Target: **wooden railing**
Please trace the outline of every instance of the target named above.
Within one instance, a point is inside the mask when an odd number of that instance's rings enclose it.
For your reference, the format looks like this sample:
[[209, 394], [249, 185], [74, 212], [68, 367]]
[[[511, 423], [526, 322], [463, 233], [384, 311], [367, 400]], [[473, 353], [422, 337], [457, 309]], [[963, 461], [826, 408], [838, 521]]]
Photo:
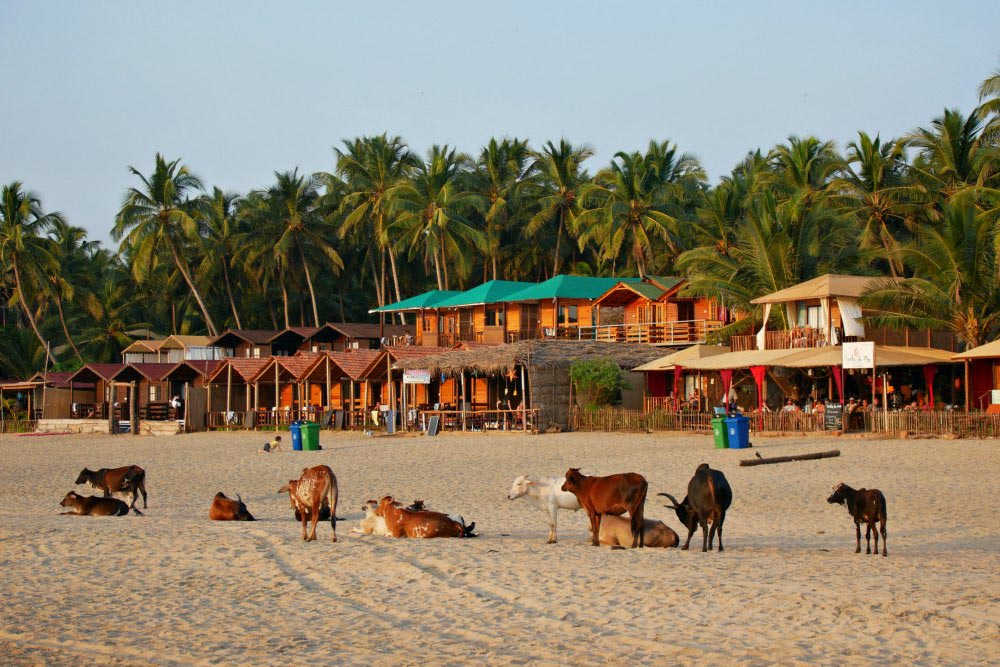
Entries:
[[[908, 329], [894, 329], [880, 327], [867, 329], [864, 337], [844, 336], [838, 333], [836, 338], [837, 342], [872, 341], [879, 345], [921, 347], [946, 350], [955, 352], [959, 350], [956, 337], [951, 332]], [[766, 349], [787, 349], [821, 347], [827, 344], [824, 331], [805, 327], [788, 330], [765, 331]], [[729, 343], [732, 351], [758, 350], [756, 334], [731, 335]]]
[[614, 342], [659, 344], [666, 345], [704, 343], [708, 335], [722, 327], [722, 322], [714, 320], [687, 320], [668, 322], [601, 325], [578, 328], [578, 339]]
[[439, 430], [474, 431], [534, 431], [537, 425], [538, 415], [538, 409], [513, 410], [470, 410], [464, 412], [460, 410], [426, 410], [420, 411], [415, 422], [421, 430], [426, 430], [428, 420], [435, 415], [439, 417]]
[[107, 403], [76, 403], [75, 406], [71, 406], [71, 411], [70, 418], [75, 419], [107, 419]]

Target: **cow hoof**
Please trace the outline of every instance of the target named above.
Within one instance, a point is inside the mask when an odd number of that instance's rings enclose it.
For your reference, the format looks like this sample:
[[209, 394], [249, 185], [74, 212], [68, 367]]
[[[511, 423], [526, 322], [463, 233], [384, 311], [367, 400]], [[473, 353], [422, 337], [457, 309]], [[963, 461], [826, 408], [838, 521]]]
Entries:
[[870, 555], [871, 553], [870, 549], [866, 549], [866, 555]]
[[887, 552], [883, 552], [883, 557], [887, 557]]
[[337, 538], [335, 535], [332, 539], [332, 542], [335, 543], [337, 542]]
[[856, 554], [859, 553], [860, 553], [860, 548], [857, 548], [855, 552]]
[[547, 542], [547, 544], [553, 544], [557, 543], [557, 540], [553, 539], [549, 539]]
[[685, 545], [681, 547], [681, 550], [688, 550], [689, 548], [689, 546], [687, 545]]

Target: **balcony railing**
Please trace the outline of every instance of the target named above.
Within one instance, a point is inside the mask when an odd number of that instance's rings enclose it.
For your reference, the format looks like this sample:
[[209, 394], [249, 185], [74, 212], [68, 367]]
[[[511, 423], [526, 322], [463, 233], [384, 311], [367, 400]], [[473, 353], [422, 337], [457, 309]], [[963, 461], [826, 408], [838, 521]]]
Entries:
[[[879, 345], [904, 346], [939, 349], [957, 352], [959, 350], [955, 336], [949, 332], [911, 329], [893, 329], [880, 327], [868, 329], [864, 337], [845, 337], [838, 332], [837, 340], [841, 342], [863, 340], [872, 341]], [[801, 327], [790, 330], [765, 331], [766, 349], [789, 349], [821, 347], [827, 345], [824, 332], [818, 329]], [[730, 347], [734, 351], [758, 350], [756, 334], [746, 335], [735, 335], [730, 338]]]
[[705, 342], [708, 334], [722, 327], [722, 322], [714, 320], [688, 320], [668, 322], [601, 325], [578, 328], [578, 339], [608, 342], [641, 343], [660, 345], [676, 345], [700, 343]]

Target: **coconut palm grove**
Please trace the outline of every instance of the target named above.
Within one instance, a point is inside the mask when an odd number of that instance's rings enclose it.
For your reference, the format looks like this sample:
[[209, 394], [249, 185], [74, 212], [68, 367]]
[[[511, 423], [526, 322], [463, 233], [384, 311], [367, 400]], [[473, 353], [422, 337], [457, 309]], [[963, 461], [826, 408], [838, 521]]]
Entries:
[[[977, 109], [948, 109], [901, 137], [881, 136], [876, 128], [861, 129], [845, 147], [816, 136], [790, 136], [780, 144], [734, 155], [735, 165], [718, 183], [709, 183], [693, 146], [680, 146], [658, 135], [644, 147], [626, 146], [594, 174], [584, 165], [593, 152], [582, 137], [538, 141], [495, 136], [476, 149], [440, 143], [421, 155], [392, 133], [331, 140], [329, 170], [312, 174], [278, 169], [270, 182], [248, 192], [228, 192], [203, 181], [182, 155], [154, 154], [135, 160], [119, 192], [104, 193], [121, 201], [116, 217], [107, 223], [118, 247], [104, 247], [60, 211], [60, 203], [18, 180], [3, 184], [0, 212], [0, 377], [24, 378], [44, 367], [71, 371], [87, 362], [116, 362], [124, 346], [152, 334], [219, 334], [227, 329], [268, 329], [373, 320], [368, 310], [434, 289], [463, 290], [493, 279], [541, 281], [558, 274], [593, 276], [678, 275], [687, 279], [687, 294], [720, 299], [742, 318], [717, 333], [720, 342], [758, 327], [763, 309], [750, 300], [826, 273], [897, 278], [865, 296], [866, 309], [885, 325], [949, 330], [968, 348], [1000, 335], [1000, 234], [1000, 72], [982, 81]], [[395, 313], [394, 323], [406, 323], [406, 313]]]

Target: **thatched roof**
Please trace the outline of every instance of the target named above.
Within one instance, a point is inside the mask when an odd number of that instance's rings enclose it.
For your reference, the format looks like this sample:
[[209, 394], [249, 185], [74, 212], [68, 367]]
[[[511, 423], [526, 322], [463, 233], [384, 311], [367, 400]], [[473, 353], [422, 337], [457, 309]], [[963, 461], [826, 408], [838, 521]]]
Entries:
[[514, 343], [478, 348], [471, 350], [453, 350], [439, 354], [399, 360], [393, 367], [403, 369], [427, 369], [435, 373], [457, 373], [463, 370], [474, 370], [483, 373], [502, 373], [520, 366], [551, 367], [563, 367], [582, 359], [611, 358], [623, 369], [629, 369], [663, 356], [663, 349], [651, 345], [572, 340], [528, 340]]

